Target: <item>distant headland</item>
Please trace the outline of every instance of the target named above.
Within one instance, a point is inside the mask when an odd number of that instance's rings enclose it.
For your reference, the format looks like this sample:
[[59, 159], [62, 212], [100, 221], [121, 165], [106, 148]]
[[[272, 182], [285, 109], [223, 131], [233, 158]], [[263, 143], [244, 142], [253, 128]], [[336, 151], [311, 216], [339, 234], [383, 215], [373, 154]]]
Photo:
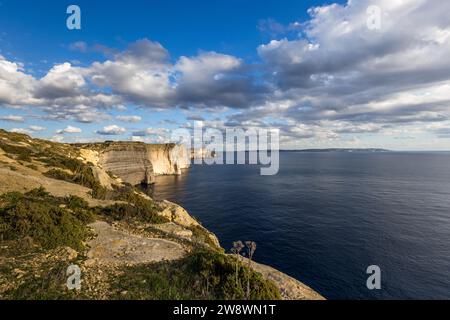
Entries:
[[282, 152], [292, 152], [311, 153], [376, 153], [391, 152], [391, 151], [386, 149], [372, 148], [329, 148], [325, 149], [310, 149], [288, 150], [279, 150]]

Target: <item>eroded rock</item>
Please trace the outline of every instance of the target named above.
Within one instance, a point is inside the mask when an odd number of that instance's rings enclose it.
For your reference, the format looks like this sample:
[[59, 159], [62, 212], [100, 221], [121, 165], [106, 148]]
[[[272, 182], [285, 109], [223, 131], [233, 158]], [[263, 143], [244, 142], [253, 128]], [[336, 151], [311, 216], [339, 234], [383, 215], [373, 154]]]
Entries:
[[90, 249], [87, 255], [89, 264], [94, 264], [94, 261], [99, 264], [124, 265], [130, 265], [143, 263], [158, 262], [166, 260], [177, 260], [185, 256], [186, 252], [184, 248], [179, 244], [175, 242], [163, 239], [156, 239], [148, 238], [127, 233], [123, 231], [119, 230], [105, 222], [98, 221], [90, 225], [96, 235], [96, 238], [88, 242]]

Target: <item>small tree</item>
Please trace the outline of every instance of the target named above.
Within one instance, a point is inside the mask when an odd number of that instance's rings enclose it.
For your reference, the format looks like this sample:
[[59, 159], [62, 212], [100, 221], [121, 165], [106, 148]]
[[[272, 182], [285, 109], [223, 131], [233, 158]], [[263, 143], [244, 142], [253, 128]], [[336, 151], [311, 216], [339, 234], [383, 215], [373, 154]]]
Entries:
[[238, 287], [238, 278], [240, 259], [240, 253], [244, 247], [244, 245], [242, 241], [238, 241], [233, 243], [233, 247], [231, 250], [231, 251], [236, 257], [236, 276], [235, 274], [236, 280], [236, 287]]
[[[248, 255], [248, 262], [249, 274], [251, 269], [251, 267], [252, 259], [257, 247], [255, 242], [249, 241], [247, 241], [246, 244]], [[248, 273], [247, 280], [247, 300], [250, 300], [250, 274], [249, 275]]]

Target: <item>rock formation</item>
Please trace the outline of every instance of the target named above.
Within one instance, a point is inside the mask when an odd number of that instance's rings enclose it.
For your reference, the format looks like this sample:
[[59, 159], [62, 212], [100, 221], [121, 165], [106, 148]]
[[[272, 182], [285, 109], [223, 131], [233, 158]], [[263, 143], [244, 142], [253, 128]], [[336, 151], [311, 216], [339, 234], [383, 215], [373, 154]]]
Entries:
[[214, 154], [206, 148], [196, 148], [198, 149], [192, 148], [191, 151], [191, 159], [205, 159], [214, 157]]
[[181, 174], [182, 170], [190, 167], [190, 155], [185, 146], [173, 144], [164, 144], [152, 145], [141, 143], [126, 143], [113, 142], [111, 143], [86, 145], [83, 146], [82, 157], [87, 160], [120, 178], [122, 181], [133, 185], [154, 183], [154, 177], [160, 175], [177, 175]]

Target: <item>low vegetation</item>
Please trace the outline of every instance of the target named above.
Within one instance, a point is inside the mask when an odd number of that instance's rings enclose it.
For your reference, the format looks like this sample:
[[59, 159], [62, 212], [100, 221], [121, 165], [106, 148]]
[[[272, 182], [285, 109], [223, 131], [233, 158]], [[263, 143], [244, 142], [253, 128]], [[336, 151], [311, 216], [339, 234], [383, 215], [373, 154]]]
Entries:
[[119, 203], [106, 207], [90, 208], [88, 204], [84, 199], [74, 196], [63, 198], [55, 197], [46, 192], [42, 187], [24, 194], [16, 192], [8, 193], [0, 196], [0, 240], [12, 240], [29, 239], [33, 243], [47, 249], [51, 249], [60, 246], [67, 246], [77, 249], [82, 248], [82, 243], [88, 235], [87, 224], [94, 221], [96, 217], [104, 217], [112, 221], [139, 222], [156, 224], [168, 222], [167, 219], [158, 215], [158, 207], [151, 201], [140, 197], [129, 203]]
[[26, 147], [12, 144], [8, 144], [3, 142], [0, 142], [0, 148], [4, 150], [7, 154], [14, 156], [17, 160], [26, 161], [31, 161], [31, 156], [33, 153], [31, 149]]
[[66, 198], [57, 198], [52, 196], [43, 189], [36, 189], [24, 194], [16, 192], [8, 193], [0, 196], [0, 240], [21, 240], [28, 239], [30, 244], [37, 245], [43, 248], [50, 249], [60, 246], [67, 246], [76, 249], [80, 249], [83, 247], [82, 242], [86, 239], [88, 232], [87, 223], [92, 222], [94, 217], [92, 213], [84, 200], [73, 196]]
[[259, 273], [242, 266], [238, 275], [238, 280], [236, 284], [235, 263], [234, 258], [209, 250], [197, 250], [182, 260], [178, 261], [136, 266], [126, 268], [122, 276], [116, 278], [112, 285], [114, 299], [165, 300], [185, 299], [190, 300], [202, 299], [215, 300], [227, 300], [236, 299], [241, 300], [246, 298], [246, 284], [248, 280], [250, 284], [250, 300], [277, 300], [281, 298], [278, 289], [270, 282], [264, 279]]
[[[11, 289], [4, 293], [3, 298], [9, 300], [61, 300], [78, 299], [80, 298], [76, 292], [67, 290], [66, 284], [67, 280], [66, 269], [67, 271], [67, 263], [62, 261], [46, 261], [39, 266], [39, 274], [28, 273], [17, 286], [11, 288]], [[14, 274], [14, 266], [4, 266], [0, 273], [7, 272], [10, 274]]]
[[155, 224], [160, 224], [169, 222], [168, 219], [158, 215], [156, 211], [152, 201], [148, 201], [148, 203], [135, 204], [127, 203], [113, 204], [115, 205], [96, 209], [100, 214], [112, 220], [117, 221], [123, 221], [131, 223], [135, 222], [139, 222]]
[[99, 199], [103, 199], [107, 198], [108, 191], [98, 182], [93, 173], [92, 167], [83, 163], [79, 161], [76, 167], [72, 170], [67, 167], [65, 170], [56, 168], [51, 169], [44, 174], [46, 176], [53, 179], [61, 180], [77, 184], [84, 186], [92, 190], [91, 195], [95, 198]]
[[216, 248], [217, 246], [211, 238], [209, 233], [206, 229], [199, 225], [188, 228], [192, 231], [193, 235], [193, 239], [194, 239], [198, 242], [203, 243], [207, 245], [212, 248]]

